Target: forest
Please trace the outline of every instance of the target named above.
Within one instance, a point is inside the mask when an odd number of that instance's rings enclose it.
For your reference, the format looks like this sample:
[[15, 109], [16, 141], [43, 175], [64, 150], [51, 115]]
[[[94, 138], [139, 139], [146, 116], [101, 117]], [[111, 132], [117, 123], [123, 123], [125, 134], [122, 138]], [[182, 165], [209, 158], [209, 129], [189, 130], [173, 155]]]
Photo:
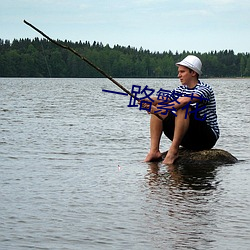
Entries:
[[[175, 63], [183, 59], [186, 55], [191, 54], [198, 56], [202, 60], [203, 66], [203, 73], [202, 77], [250, 77], [250, 52], [235, 54], [233, 50], [213, 51], [203, 53], [192, 51], [173, 52], [169, 50], [165, 52], [151, 52], [142, 48], [138, 49], [130, 46], [124, 46], [116, 45], [111, 48], [108, 44], [104, 45], [100, 42], [83, 42], [61, 41], [57, 41], [72, 48], [85, 57], [97, 66], [113, 77], [120, 78], [130, 77], [137, 78], [168, 78], [177, 76], [177, 70]], [[36, 38], [32, 39], [25, 39], [14, 39], [13, 41], [0, 39], [0, 77], [51, 77], [78, 78], [103, 77], [100, 73], [69, 51], [59, 47], [45, 39]]]

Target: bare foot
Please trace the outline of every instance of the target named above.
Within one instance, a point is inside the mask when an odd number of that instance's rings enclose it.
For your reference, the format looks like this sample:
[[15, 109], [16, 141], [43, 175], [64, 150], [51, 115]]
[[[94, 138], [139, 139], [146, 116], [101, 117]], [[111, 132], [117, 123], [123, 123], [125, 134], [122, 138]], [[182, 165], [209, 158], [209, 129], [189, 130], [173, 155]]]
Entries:
[[177, 159], [179, 154], [178, 155], [178, 151], [173, 151], [169, 150], [164, 160], [163, 159], [163, 164], [165, 164], [169, 165], [173, 164], [176, 159]]
[[163, 155], [159, 152], [161, 151], [152, 152], [150, 151], [146, 157], [144, 161], [145, 162], [149, 162], [159, 160], [162, 156]]

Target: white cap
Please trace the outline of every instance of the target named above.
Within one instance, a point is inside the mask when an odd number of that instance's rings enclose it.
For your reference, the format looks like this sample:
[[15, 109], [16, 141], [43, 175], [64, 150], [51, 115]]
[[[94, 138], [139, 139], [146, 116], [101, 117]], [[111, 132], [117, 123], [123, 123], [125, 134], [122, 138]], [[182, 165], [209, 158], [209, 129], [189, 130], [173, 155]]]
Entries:
[[200, 75], [202, 74], [201, 67], [202, 69], [202, 64], [201, 60], [197, 57], [193, 55], [189, 55], [180, 62], [176, 63], [176, 66], [180, 66], [178, 65], [184, 66], [191, 69]]

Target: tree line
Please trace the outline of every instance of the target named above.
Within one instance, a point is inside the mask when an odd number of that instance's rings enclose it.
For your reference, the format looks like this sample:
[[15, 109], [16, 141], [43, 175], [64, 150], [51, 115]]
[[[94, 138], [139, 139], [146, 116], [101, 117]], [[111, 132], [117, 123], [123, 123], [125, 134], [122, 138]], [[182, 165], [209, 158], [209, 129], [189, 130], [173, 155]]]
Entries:
[[[151, 77], [177, 77], [177, 70], [175, 63], [183, 59], [186, 55], [191, 54], [197, 55], [202, 61], [203, 65], [203, 77], [250, 77], [250, 53], [241, 53], [235, 54], [233, 50], [213, 51], [205, 53], [201, 53], [194, 51], [190, 51], [177, 52], [167, 51], [162, 53], [156, 52], [151, 52], [142, 48], [138, 49], [130, 46], [127, 47], [118, 45], [111, 47], [98, 42], [91, 44], [87, 41], [74, 42], [65, 40], [64, 42], [57, 40], [61, 43], [72, 48], [85, 57], [108, 74], [114, 77], [140, 77], [144, 78]], [[0, 39], [0, 77], [65, 77], [74, 78], [102, 77], [102, 75], [72, 53], [57, 46], [45, 39], [38, 38], [32, 39], [25, 39], [14, 39], [13, 41]]]

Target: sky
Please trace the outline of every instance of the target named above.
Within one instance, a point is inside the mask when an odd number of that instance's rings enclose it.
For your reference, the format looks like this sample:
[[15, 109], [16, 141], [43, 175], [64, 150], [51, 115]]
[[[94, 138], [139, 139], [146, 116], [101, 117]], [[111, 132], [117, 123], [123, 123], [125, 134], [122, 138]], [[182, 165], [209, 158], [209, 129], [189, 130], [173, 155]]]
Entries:
[[67, 40], [74, 42], [79, 41], [100, 42], [104, 45], [109, 44], [111, 48], [115, 45], [128, 46], [134, 47], [138, 49], [142, 48], [154, 52], [172, 51], [173, 52], [194, 51], [203, 53], [207, 52], [233, 49], [235, 53], [250, 53], [250, 0], [143, 0], [0, 0], [0, 38], [9, 40], [25, 38], [43, 37], [23, 22], [24, 19], [32, 24], [54, 39]]

